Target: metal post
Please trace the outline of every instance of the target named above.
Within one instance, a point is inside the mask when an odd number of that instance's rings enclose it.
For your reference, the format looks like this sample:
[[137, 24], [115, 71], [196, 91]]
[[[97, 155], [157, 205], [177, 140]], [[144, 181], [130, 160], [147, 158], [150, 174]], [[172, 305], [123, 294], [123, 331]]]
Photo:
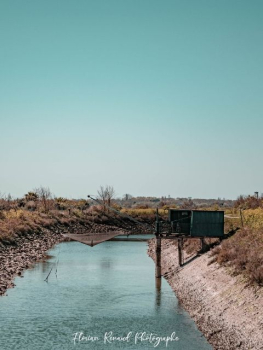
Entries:
[[155, 234], [157, 236], [155, 237], [160, 236], [160, 228], [159, 217], [158, 208], [156, 208], [156, 230]]
[[182, 258], [182, 247], [183, 245], [182, 238], [178, 238], [178, 258], [179, 266], [182, 266], [183, 265]]
[[158, 207], [156, 210], [156, 233], [155, 231], [156, 239], [156, 265], [155, 274], [156, 278], [161, 278], [161, 244], [160, 227], [159, 222]]
[[155, 274], [156, 278], [161, 278], [161, 238], [162, 237], [158, 236], [156, 238], [156, 272]]

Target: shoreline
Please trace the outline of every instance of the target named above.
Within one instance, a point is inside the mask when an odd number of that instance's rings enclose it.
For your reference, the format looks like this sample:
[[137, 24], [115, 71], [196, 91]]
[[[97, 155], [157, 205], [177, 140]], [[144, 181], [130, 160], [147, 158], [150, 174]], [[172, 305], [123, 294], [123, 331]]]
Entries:
[[[263, 307], [263, 289], [259, 287], [255, 288], [247, 286], [240, 276], [236, 277], [232, 276], [227, 273], [226, 268], [220, 266], [216, 263], [210, 264], [210, 253], [208, 252], [181, 267], [178, 264], [178, 256], [176, 244], [171, 240], [165, 240], [162, 244], [162, 252], [161, 256], [162, 266], [162, 275], [168, 282], [184, 308], [194, 320], [197, 326], [215, 350], [233, 350], [237, 349], [246, 350], [256, 350], [263, 349], [263, 318], [261, 314]], [[151, 239], [148, 245], [148, 254], [155, 262], [155, 239]]]
[[[47, 258], [47, 251], [57, 244], [66, 241], [72, 240], [62, 235], [70, 232], [71, 233], [85, 234], [92, 232], [96, 233], [103, 232], [109, 232], [113, 230], [121, 230], [117, 227], [102, 224], [86, 223], [90, 225], [86, 225], [76, 222], [70, 225], [57, 225], [47, 228], [43, 228], [33, 233], [16, 235], [15, 240], [12, 244], [0, 244], [0, 297], [6, 295], [7, 289], [15, 287], [14, 279], [18, 276], [23, 277], [22, 275], [23, 271], [29, 268], [39, 261]], [[126, 231], [123, 228], [122, 231]]]
[[[228, 274], [226, 268], [220, 266], [216, 263], [210, 264], [210, 253], [208, 252], [181, 267], [178, 266], [178, 259], [177, 248], [174, 241], [165, 239], [162, 243], [162, 275], [168, 282], [184, 308], [191, 316], [200, 330], [214, 349], [219, 350], [229, 349], [254, 350], [263, 349], [263, 318], [260, 313], [263, 308], [263, 289], [259, 287], [248, 287], [241, 277], [235, 277]], [[47, 258], [47, 251], [55, 245], [66, 240], [62, 233], [73, 232], [77, 233], [102, 232], [108, 232], [114, 229], [121, 229], [116, 227], [105, 225], [92, 225], [93, 227], [86, 227], [78, 223], [71, 225], [58, 225], [48, 228], [44, 228], [34, 233], [17, 236], [14, 244], [0, 246], [0, 296], [6, 295], [7, 290], [15, 286], [13, 281], [16, 276], [22, 276], [22, 272], [41, 260]], [[151, 239], [148, 244], [148, 255], [155, 261], [155, 239]]]
[[[132, 236], [138, 232], [138, 228], [132, 227], [123, 221], [114, 220], [106, 224], [102, 223], [98, 223], [88, 220], [81, 220], [77, 221], [76, 219], [71, 223], [59, 223], [46, 227], [42, 227], [36, 231], [27, 233], [19, 232], [16, 234], [12, 242], [5, 241], [0, 241], [0, 297], [6, 294], [8, 289], [15, 287], [14, 279], [18, 276], [23, 277], [22, 272], [30, 267], [37, 262], [46, 258], [46, 252], [56, 244], [66, 241], [71, 241], [71, 239], [62, 234], [91, 234], [109, 233], [112, 231], [120, 231], [124, 234], [128, 233]], [[140, 230], [140, 234], [147, 234], [146, 230]]]
[[63, 236], [59, 233], [53, 232], [48, 229], [43, 229], [42, 232], [32, 234], [19, 238], [16, 245], [12, 245], [6, 246], [1, 248], [0, 253], [0, 296], [4, 296], [9, 288], [15, 287], [14, 279], [18, 276], [23, 277], [22, 274], [24, 270], [28, 269], [32, 266], [37, 262], [46, 258], [47, 258], [47, 251], [57, 244], [64, 240]]

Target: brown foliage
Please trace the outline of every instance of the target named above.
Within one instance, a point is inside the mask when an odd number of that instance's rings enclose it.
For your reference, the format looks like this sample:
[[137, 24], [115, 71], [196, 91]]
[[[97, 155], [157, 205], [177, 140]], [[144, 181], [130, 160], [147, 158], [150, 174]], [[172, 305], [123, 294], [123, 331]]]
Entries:
[[262, 197], [250, 196], [244, 196], [240, 195], [237, 199], [234, 204], [235, 208], [250, 209], [263, 208], [263, 199]]
[[247, 228], [245, 228], [235, 234], [234, 236], [223, 242], [220, 248], [216, 248], [212, 254], [217, 256], [217, 261], [219, 264], [231, 266], [236, 274], [244, 274], [251, 283], [256, 283], [262, 286], [263, 284], [263, 230], [254, 230]]

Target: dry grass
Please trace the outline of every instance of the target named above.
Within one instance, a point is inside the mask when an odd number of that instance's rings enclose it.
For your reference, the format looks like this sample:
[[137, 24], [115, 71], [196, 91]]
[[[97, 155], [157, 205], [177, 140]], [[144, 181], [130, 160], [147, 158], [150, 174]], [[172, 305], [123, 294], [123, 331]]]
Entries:
[[235, 274], [239, 274], [241, 273], [245, 275], [250, 283], [255, 283], [263, 287], [263, 229], [256, 230], [247, 227], [243, 229], [238, 232], [232, 237], [222, 243], [220, 247], [215, 248], [211, 254], [217, 257], [216, 259], [219, 264], [224, 265], [231, 266]]
[[[234, 274], [240, 274], [244, 275], [250, 284], [256, 284], [263, 287], [263, 208], [257, 208], [255, 209], [250, 209], [242, 210], [242, 212], [244, 227], [233, 236], [225, 241], [219, 246], [213, 249], [211, 253], [212, 258], [209, 263], [217, 262], [221, 265], [230, 266]], [[225, 231], [226, 231], [241, 225], [241, 219], [226, 219], [225, 224]], [[240, 215], [239, 209], [233, 209], [226, 214], [236, 217]]]
[[244, 210], [243, 213], [244, 220], [245, 226], [246, 226], [252, 229], [258, 230], [263, 229], [263, 210], [262, 208], [258, 208], [256, 209], [252, 209]]
[[[151, 208], [141, 209], [140, 208], [132, 209], [123, 208], [121, 211], [124, 214], [126, 214], [134, 218], [140, 218], [144, 220], [149, 220], [151, 221], [155, 220], [156, 216], [156, 209]], [[159, 209], [158, 212], [160, 217], [167, 217], [168, 214], [168, 210], [164, 209]]]
[[26, 234], [34, 230], [38, 230], [38, 225], [34, 219], [32, 213], [21, 210], [12, 210], [8, 211], [2, 211], [0, 219], [0, 240], [11, 241], [18, 235], [22, 234]]
[[26, 235], [38, 232], [43, 228], [49, 228], [58, 223], [65, 224], [71, 222], [75, 218], [71, 218], [62, 213], [58, 211], [54, 211], [47, 214], [35, 211], [31, 212], [23, 209], [15, 210], [12, 210], [5, 211], [0, 211], [0, 241], [13, 242], [17, 236]]
[[[249, 282], [263, 285], [263, 209], [261, 208], [243, 210], [243, 220], [245, 227], [212, 251], [212, 258], [209, 263], [216, 261], [220, 264], [232, 266], [233, 271], [237, 274], [244, 274]], [[16, 208], [12, 209], [0, 210], [0, 242], [3, 241], [15, 242], [17, 236], [26, 235], [38, 232], [43, 228], [51, 227], [57, 224], [68, 225], [77, 221], [88, 220], [100, 223], [107, 223], [109, 219], [108, 215], [103, 214], [100, 207], [85, 208], [77, 201], [74, 206], [71, 202], [71, 216], [68, 210], [57, 210], [53, 209], [46, 213], [39, 209], [34, 211], [30, 211], [25, 208], [21, 209]], [[151, 208], [136, 208], [132, 209], [121, 209], [122, 213], [146, 222], [154, 222], [156, 215], [156, 210]], [[226, 211], [226, 214], [232, 217], [237, 217], [236, 219], [228, 218], [225, 219], [225, 233], [241, 225], [239, 208], [234, 208]], [[188, 254], [194, 253], [200, 249], [200, 242], [198, 238], [197, 240], [186, 240], [184, 245]], [[164, 209], [159, 209], [159, 215], [166, 220], [168, 212]], [[206, 239], [206, 243], [210, 244], [214, 243], [215, 239]]]
[[[257, 208], [255, 209], [247, 209], [242, 211], [244, 226], [235, 235], [228, 239], [223, 241], [223, 243], [215, 248], [211, 252], [211, 257], [209, 264], [216, 262], [224, 266], [229, 266], [235, 275], [241, 274], [245, 277], [249, 284], [255, 284], [259, 286], [263, 286], [263, 208]], [[241, 221], [239, 217], [240, 213], [238, 209], [230, 209], [225, 213], [230, 216], [237, 217], [236, 219], [225, 218], [225, 233], [229, 232], [237, 227], [241, 227]], [[184, 244], [185, 249], [188, 254], [196, 253], [200, 248], [200, 241], [192, 239], [193, 240], [186, 240]], [[215, 243], [216, 239], [206, 239], [206, 244], [211, 244]]]

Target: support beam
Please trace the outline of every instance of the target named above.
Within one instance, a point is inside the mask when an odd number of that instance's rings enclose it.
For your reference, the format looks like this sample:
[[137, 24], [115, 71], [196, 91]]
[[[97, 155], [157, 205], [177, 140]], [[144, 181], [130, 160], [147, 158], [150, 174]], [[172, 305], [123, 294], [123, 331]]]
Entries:
[[179, 266], [182, 266], [183, 264], [183, 238], [179, 237], [181, 238], [178, 238], [178, 258]]
[[201, 253], [204, 253], [206, 250], [206, 246], [204, 238], [200, 238], [201, 248]]
[[155, 274], [156, 278], [161, 278], [161, 238], [162, 237], [158, 236], [156, 238], [156, 267]]

